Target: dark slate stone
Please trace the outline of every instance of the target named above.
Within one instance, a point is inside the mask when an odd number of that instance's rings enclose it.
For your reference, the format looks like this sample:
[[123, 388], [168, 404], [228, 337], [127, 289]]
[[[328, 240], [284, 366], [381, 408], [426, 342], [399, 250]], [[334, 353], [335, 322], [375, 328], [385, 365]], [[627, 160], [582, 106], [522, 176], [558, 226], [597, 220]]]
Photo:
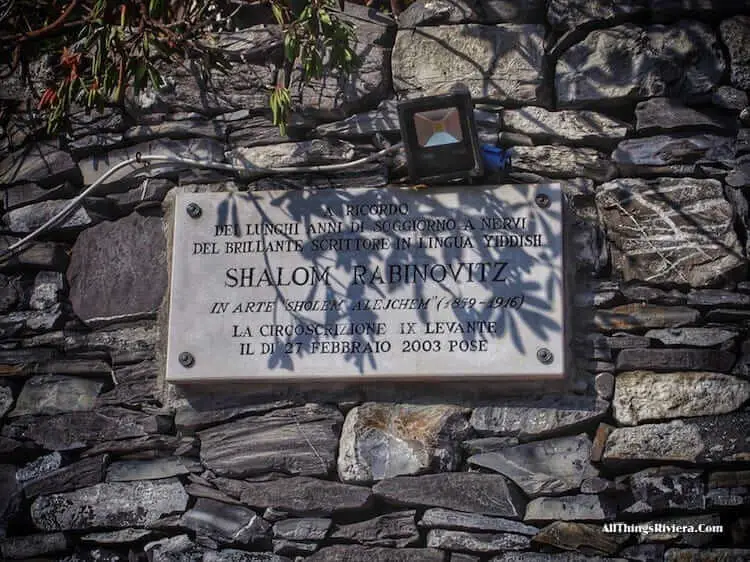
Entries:
[[487, 474], [467, 473], [442, 473], [442, 474], [392, 478], [381, 481], [373, 487], [374, 494], [388, 503], [406, 507], [430, 506], [517, 519], [521, 518], [525, 501], [520, 493], [503, 476]]
[[314, 542], [293, 541], [284, 539], [275, 539], [272, 541], [274, 553], [286, 556], [304, 557], [313, 553], [318, 549], [319, 545]]
[[[232, 477], [241, 477], [275, 471], [304, 475], [326, 475], [334, 468], [340, 428], [344, 418], [336, 408], [310, 404], [303, 407], [273, 411], [265, 415], [236, 421], [199, 432], [201, 443], [201, 461], [216, 474]], [[241, 457], [236, 455], [237, 450], [245, 451]]]
[[684, 20], [674, 25], [641, 27], [629, 24], [591, 32], [585, 39], [564, 52], [557, 62], [555, 81], [558, 107], [589, 105], [608, 105], [641, 100], [656, 96], [693, 98], [709, 92], [718, 85], [726, 67], [718, 40], [709, 26], [701, 22]]
[[613, 499], [607, 496], [601, 496], [590, 494], [581, 494], [573, 496], [541, 497], [531, 500], [527, 506], [524, 521], [534, 523], [549, 523], [557, 520], [568, 521], [588, 521], [597, 522], [614, 520], [617, 513], [617, 504]]
[[444, 562], [444, 555], [442, 551], [430, 548], [408, 548], [394, 549], [382, 547], [372, 547], [356, 545], [335, 545], [322, 549], [305, 559], [306, 562], [329, 562], [333, 561], [340, 562]]
[[47, 473], [59, 469], [62, 462], [62, 456], [56, 451], [40, 457], [22, 467], [17, 471], [16, 476], [17, 481], [21, 484], [40, 477]]
[[497, 452], [474, 455], [468, 459], [468, 463], [486, 468], [502, 474], [514, 482], [531, 498], [543, 495], [553, 495], [565, 493], [578, 489], [584, 477], [597, 475], [597, 471], [589, 463], [591, 448], [591, 440], [585, 435], [530, 442]]
[[146, 481], [130, 483], [104, 483], [70, 492], [38, 497], [31, 505], [31, 517], [36, 527], [46, 531], [67, 530], [86, 530], [91, 528], [104, 527], [122, 528], [147, 526], [157, 521], [161, 517], [186, 510], [188, 497], [179, 481], [173, 479], [156, 481]]
[[715, 289], [692, 290], [687, 296], [687, 304], [691, 306], [707, 307], [712, 308], [724, 307], [731, 308], [750, 308], [750, 295], [746, 295], [730, 291]]
[[431, 529], [431, 528], [450, 529], [477, 532], [512, 533], [533, 536], [540, 530], [536, 527], [512, 520], [498, 517], [493, 517], [471, 513], [455, 511], [439, 508], [430, 508], [425, 511], [419, 523], [420, 527]]
[[191, 470], [200, 471], [201, 464], [186, 458], [172, 457], [167, 457], [148, 460], [123, 460], [114, 462], [108, 467], [106, 481], [111, 482], [121, 482], [160, 479], [190, 474]]
[[7, 412], [12, 408], [14, 401], [13, 391], [11, 387], [4, 384], [0, 384], [0, 420], [4, 417]]
[[199, 535], [208, 537], [221, 544], [228, 543], [250, 544], [263, 539], [268, 535], [271, 526], [250, 509], [241, 506], [228, 504], [205, 498], [198, 498], [196, 504], [182, 516], [181, 524]]
[[16, 467], [8, 464], [0, 464], [0, 536], [4, 535], [3, 531], [6, 524], [15, 514], [20, 502], [20, 494], [21, 490], [16, 479]]
[[659, 341], [664, 345], [672, 346], [713, 347], [726, 344], [730, 344], [739, 336], [737, 331], [719, 328], [706, 328], [696, 327], [694, 328], [674, 328], [650, 330], [643, 335], [647, 338]]
[[[14, 254], [13, 258], [5, 259], [0, 265], [0, 271], [12, 271], [20, 269], [27, 270], [31, 269], [38, 270], [43, 270], [64, 271], [67, 266], [69, 260], [65, 245], [52, 242], [35, 242], [30, 245], [19, 253]], [[0, 238], [0, 251], [3, 251], [21, 239], [13, 236], [2, 235]]]
[[637, 464], [672, 463], [679, 462], [697, 464], [743, 462], [750, 458], [750, 443], [746, 438], [750, 428], [750, 412], [742, 411], [723, 415], [694, 418], [688, 418], [667, 423], [647, 424], [634, 427], [615, 428], [609, 435], [603, 457], [604, 464], [608, 467], [633, 465]]
[[530, 538], [525, 536], [511, 533], [472, 533], [461, 531], [438, 529], [431, 529], [427, 534], [427, 546], [452, 551], [474, 552], [485, 555], [507, 551], [528, 549], [530, 545]]
[[628, 560], [639, 562], [651, 562], [655, 560], [663, 560], [666, 547], [662, 544], [639, 544], [626, 547], [619, 552], [621, 556]]
[[265, 482], [259, 482], [245, 488], [241, 494], [242, 502], [252, 507], [261, 508], [275, 507], [292, 515], [303, 516], [326, 516], [334, 513], [350, 511], [361, 509], [369, 505], [373, 495], [369, 488], [321, 480], [301, 476]]
[[630, 124], [613, 119], [603, 114], [591, 111], [564, 110], [551, 112], [539, 107], [530, 106], [519, 109], [506, 109], [502, 111], [502, 130], [528, 135], [539, 144], [563, 144], [577, 146], [587, 146], [610, 150], [631, 131]]
[[650, 343], [648, 337], [622, 333], [618, 333], [606, 338], [607, 344], [612, 350], [617, 350], [631, 348], [642, 348], [649, 347]]
[[[85, 322], [97, 319], [117, 318], [125, 320], [158, 310], [165, 292], [167, 280], [166, 257], [166, 242], [163, 232], [163, 220], [159, 217], [145, 217], [134, 213], [116, 222], [106, 222], [87, 230], [79, 236], [73, 248], [71, 261], [67, 274], [70, 287], [70, 300], [77, 316]], [[106, 270], [108, 275], [100, 274]]]
[[677, 99], [659, 97], [640, 102], [636, 107], [636, 130], [638, 134], [645, 136], [670, 132], [681, 132], [693, 130], [699, 130], [703, 132], [715, 132], [722, 135], [731, 135], [736, 128], [736, 120], [720, 115], [706, 113], [685, 106]]
[[620, 352], [617, 358], [616, 367], [618, 371], [641, 370], [664, 371], [704, 371], [729, 372], [734, 364], [736, 358], [735, 354], [721, 350], [695, 349], [627, 349]]
[[151, 537], [154, 533], [152, 530], [127, 528], [122, 530], [105, 532], [89, 533], [81, 537], [81, 542], [88, 542], [100, 544], [117, 544], [139, 542]]
[[[394, 512], [379, 516], [369, 520], [345, 525], [338, 525], [330, 535], [331, 539], [339, 540], [345, 542], [353, 542], [373, 546], [401, 548], [419, 543], [420, 537], [415, 522], [416, 511], [411, 511]], [[283, 523], [279, 522], [277, 526]]]
[[151, 415], [120, 408], [104, 408], [94, 411], [68, 413], [51, 416], [17, 418], [1, 430], [6, 437], [29, 439], [49, 450], [68, 450], [89, 447], [106, 439], [123, 439], [131, 437], [138, 437], [168, 429], [171, 425], [170, 420], [160, 416]]
[[686, 300], [686, 295], [676, 290], [669, 290], [669, 291], [646, 285], [629, 285], [621, 289], [622, 294], [628, 301], [635, 301], [644, 304], [678, 305], [685, 304]]
[[108, 458], [102, 455], [83, 459], [71, 464], [39, 476], [24, 483], [24, 493], [27, 498], [31, 498], [41, 495], [48, 495], [56, 493], [70, 491], [83, 487], [92, 486], [102, 482]]
[[468, 456], [499, 451], [519, 444], [519, 440], [515, 437], [487, 437], [483, 438], [472, 439], [462, 442], [462, 447], [466, 455]]
[[487, 436], [516, 437], [523, 441], [555, 436], [567, 433], [577, 433], [594, 427], [607, 411], [609, 405], [595, 396], [550, 395], [540, 398], [518, 399], [507, 399], [503, 405], [476, 407], [470, 419], [471, 424], [480, 435]]
[[750, 557], [750, 549], [717, 548], [697, 549], [690, 549], [670, 548], [665, 553], [664, 562], [746, 562]]
[[79, 185], [81, 181], [80, 172], [76, 164], [68, 153], [61, 150], [54, 144], [49, 142], [31, 144], [5, 157], [0, 163], [0, 184], [10, 185], [28, 182], [37, 183], [44, 186], [55, 186], [67, 180]]
[[317, 541], [325, 539], [327, 535], [332, 523], [331, 519], [325, 518], [290, 518], [276, 522], [273, 526], [273, 536], [276, 538], [298, 541]]
[[748, 95], [742, 90], [728, 86], [720, 86], [711, 94], [711, 102], [714, 106], [737, 113], [748, 106]]
[[631, 536], [603, 532], [601, 526], [567, 521], [555, 521], [542, 529], [533, 537], [532, 542], [537, 544], [550, 545], [560, 549], [578, 551], [585, 553], [608, 554], [613, 554], [618, 551], [620, 547]]
[[720, 309], [709, 310], [706, 314], [706, 321], [711, 322], [732, 323], [734, 324], [744, 322], [750, 320], [750, 310], [742, 310], [718, 308]]
[[104, 385], [104, 382], [80, 377], [72, 377], [60, 375], [39, 375], [27, 380], [17, 400], [15, 409], [10, 413], [9, 417], [16, 417], [24, 415], [52, 415], [61, 413], [93, 410], [98, 395]]
[[44, 188], [34, 183], [25, 183], [5, 188], [0, 195], [0, 202], [5, 210], [8, 210], [50, 199], [65, 199], [74, 196], [78, 190], [69, 182], [63, 182], [62, 184], [49, 188]]
[[9, 537], [0, 542], [0, 553], [4, 559], [32, 559], [67, 550], [69, 546], [69, 542], [63, 532]]
[[99, 330], [87, 333], [80, 332], [74, 333], [66, 333], [64, 342], [65, 352], [106, 352], [115, 366], [123, 364], [134, 363], [152, 359], [155, 353], [155, 347], [159, 337], [158, 330], [154, 322], [130, 324], [120, 328], [108, 330]]
[[569, 147], [558, 145], [544, 145], [528, 147], [521, 146], [513, 148], [511, 152], [511, 166], [514, 171], [530, 172], [554, 178], [569, 178], [584, 177], [599, 182], [607, 181], [616, 175], [616, 170], [609, 156], [593, 148], [581, 147]]
[[[702, 287], [715, 285], [723, 278], [739, 276], [744, 270], [741, 248], [734, 229], [734, 210], [725, 197], [721, 183], [712, 179], [667, 178], [651, 181], [627, 178], [612, 181], [599, 187], [596, 196], [596, 203], [613, 247], [613, 263], [626, 280], [645, 280], [651, 283], [671, 283]], [[685, 209], [701, 209], [700, 212], [686, 214]], [[673, 233], [666, 237], [660, 235], [661, 231]]]
[[[399, 95], [411, 98], [442, 91], [446, 88], [447, 80], [459, 80], [467, 86], [475, 100], [486, 100], [496, 104], [530, 105], [547, 105], [549, 96], [545, 79], [544, 50], [545, 27], [541, 24], [502, 24], [491, 26], [473, 24], [438, 25], [422, 31], [402, 30], [397, 33], [392, 55], [392, 69], [394, 88]], [[419, 58], [414, 53], [423, 53]]]
[[185, 439], [172, 435], [146, 435], [141, 437], [102, 442], [94, 445], [82, 452], [83, 457], [108, 453], [119, 455], [129, 455], [129, 458], [152, 458], [160, 456], [168, 456], [173, 455], [179, 446], [184, 443]]
[[106, 198], [114, 204], [119, 215], [126, 215], [131, 213], [135, 210], [151, 206], [159, 205], [164, 199], [169, 191], [175, 186], [174, 182], [168, 179], [160, 178], [147, 178], [138, 186], [124, 192], [107, 194]]
[[244, 416], [264, 414], [273, 410], [291, 407], [295, 403], [290, 400], [271, 400], [264, 396], [259, 396], [251, 391], [245, 392], [239, 390], [230, 394], [220, 391], [213, 392], [209, 388], [194, 392], [185, 391], [185, 395], [179, 395], [174, 402], [176, 411], [175, 416], [175, 425], [177, 429], [185, 433], [190, 433]]
[[694, 470], [686, 470], [681, 468], [669, 466], [663, 466], [643, 470], [628, 477], [628, 481], [632, 496], [632, 503], [623, 506], [623, 513], [634, 514], [643, 514], [667, 512], [671, 510], [692, 511], [702, 511], [706, 506], [704, 495], [703, 472]]
[[627, 330], [636, 330], [650, 328], [674, 328], [695, 323], [700, 317], [699, 311], [691, 308], [678, 306], [672, 307], [666, 307], [633, 303], [634, 304], [621, 305], [611, 309], [597, 310], [594, 315], [593, 323], [596, 328], [604, 331]]
[[717, 168], [725, 173], [734, 166], [735, 148], [735, 141], [732, 137], [707, 134], [665, 134], [649, 137], [630, 139], [621, 142], [612, 154], [612, 158], [623, 176], [652, 176], [667, 175], [690, 176], [702, 175], [704, 169]]
[[750, 16], [744, 15], [728, 19], [722, 22], [720, 26], [720, 31], [721, 37], [729, 52], [730, 66], [730, 74], [732, 85], [743, 90], [750, 90], [750, 45]]
[[647, 0], [628, 0], [609, 3], [596, 0], [550, 0], [547, 4], [547, 18], [549, 22], [556, 30], [563, 31], [575, 30], [582, 27], [587, 30], [591, 29], [593, 25], [602, 26], [610, 26], [614, 23], [623, 21], [644, 12], [647, 8]]
[[418, 0], [408, 6], [398, 17], [398, 24], [400, 29], [406, 29], [418, 26], [475, 22], [479, 19], [474, 2], [463, 0], [449, 2], [444, 0], [432, 1]]
[[482, 23], [544, 23], [545, 19], [544, 14], [545, 5], [543, 0], [527, 0], [523, 1], [513, 0], [477, 0], [482, 17]]

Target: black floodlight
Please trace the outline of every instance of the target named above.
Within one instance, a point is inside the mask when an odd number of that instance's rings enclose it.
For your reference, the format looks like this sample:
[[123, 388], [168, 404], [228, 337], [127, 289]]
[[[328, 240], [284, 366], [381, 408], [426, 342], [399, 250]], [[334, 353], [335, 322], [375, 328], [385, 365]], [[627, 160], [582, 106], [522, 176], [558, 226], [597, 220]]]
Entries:
[[401, 133], [407, 157], [409, 174], [412, 181], [440, 181], [456, 179], [465, 179], [482, 175], [483, 167], [473, 114], [473, 105], [468, 91], [463, 91], [427, 97], [401, 102], [398, 107]]

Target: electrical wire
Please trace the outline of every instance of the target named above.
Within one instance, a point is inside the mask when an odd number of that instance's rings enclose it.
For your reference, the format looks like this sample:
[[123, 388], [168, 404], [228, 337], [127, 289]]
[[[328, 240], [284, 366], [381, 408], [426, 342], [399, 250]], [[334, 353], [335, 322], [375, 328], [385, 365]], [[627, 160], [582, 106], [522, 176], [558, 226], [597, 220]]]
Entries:
[[[265, 168], [253, 166], [236, 166], [232, 164], [161, 155], [142, 155], [138, 152], [135, 157], [119, 163], [108, 170], [81, 193], [71, 200], [67, 206], [31, 233], [8, 247], [0, 251], [0, 262], [6, 261], [16, 255], [26, 246], [46, 231], [63, 221], [71, 213], [79, 207], [82, 201], [94, 191], [108, 178], [125, 167], [135, 164], [142, 164], [145, 169], [152, 163], [171, 163], [203, 168], [236, 172], [242, 175], [270, 175], [282, 173], [319, 173], [345, 170], [374, 161], [401, 148], [403, 143], [399, 142], [369, 156], [345, 163], [311, 166]], [[143, 168], [139, 168], [128, 173], [133, 173]]]

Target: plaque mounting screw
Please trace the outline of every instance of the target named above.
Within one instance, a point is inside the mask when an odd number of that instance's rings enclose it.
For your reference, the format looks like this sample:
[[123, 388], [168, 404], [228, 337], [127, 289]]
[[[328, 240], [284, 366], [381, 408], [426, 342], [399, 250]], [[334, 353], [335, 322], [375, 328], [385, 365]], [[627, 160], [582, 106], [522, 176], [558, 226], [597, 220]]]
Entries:
[[193, 366], [195, 362], [195, 358], [191, 353], [187, 352], [183, 352], [179, 354], [178, 359], [181, 365], [186, 368], [189, 368]]
[[545, 348], [539, 348], [537, 351], [537, 357], [539, 361], [543, 364], [549, 364], [553, 362], [554, 357], [552, 353], [549, 349]]
[[186, 208], [187, 213], [191, 218], [196, 219], [200, 217], [202, 213], [202, 209], [198, 204], [194, 203], [189, 203]]
[[544, 209], [549, 207], [551, 203], [550, 197], [544, 193], [540, 193], [535, 196], [535, 202], [539, 207]]

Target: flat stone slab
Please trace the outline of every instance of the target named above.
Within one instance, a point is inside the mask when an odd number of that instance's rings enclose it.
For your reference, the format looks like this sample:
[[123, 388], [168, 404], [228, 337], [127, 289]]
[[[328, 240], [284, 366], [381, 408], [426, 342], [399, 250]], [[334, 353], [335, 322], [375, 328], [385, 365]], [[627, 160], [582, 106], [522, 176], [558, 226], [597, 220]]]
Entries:
[[167, 429], [171, 424], [166, 418], [120, 408], [104, 408], [92, 411], [65, 413], [52, 416], [25, 416], [17, 418], [11, 423], [2, 428], [3, 435], [13, 438], [20, 437], [31, 440], [49, 450], [63, 451], [88, 447], [96, 443], [111, 439], [123, 439], [143, 436]]
[[372, 499], [372, 491], [368, 488], [299, 476], [301, 477], [285, 478], [268, 482], [259, 482], [245, 488], [241, 495], [242, 502], [252, 507], [261, 508], [267, 508], [272, 507], [292, 515], [303, 516], [326, 516], [334, 513], [351, 511], [361, 509], [369, 505]]
[[96, 399], [104, 385], [103, 381], [59, 375], [41, 375], [30, 378], [25, 384], [16, 402], [15, 408], [10, 412], [9, 417], [16, 417], [26, 415], [50, 415], [68, 412], [85, 411], [93, 410], [96, 404]]
[[237, 478], [269, 472], [283, 472], [308, 476], [325, 476], [333, 469], [340, 427], [344, 417], [336, 408], [310, 404], [299, 408], [276, 410], [262, 416], [244, 419], [207, 429], [198, 433], [201, 443], [201, 459], [205, 466], [217, 474]]
[[628, 24], [591, 32], [584, 40], [565, 51], [557, 62], [555, 80], [558, 108], [594, 104], [609, 105], [659, 96], [690, 98], [710, 91], [720, 82], [725, 66], [718, 39], [709, 26], [701, 22], [685, 20], [674, 25], [641, 27]]
[[704, 166], [722, 168], [728, 170], [734, 165], [735, 140], [731, 137], [706, 134], [675, 134], [623, 140], [612, 154], [612, 158], [623, 176], [687, 175], [699, 175]]
[[471, 430], [467, 418], [468, 411], [460, 407], [437, 405], [403, 405], [367, 403], [349, 410], [341, 434], [338, 458], [338, 473], [342, 482], [370, 482], [401, 475], [411, 475], [426, 472], [433, 468], [440, 470], [455, 470], [460, 462], [460, 449], [454, 443], [468, 436]]
[[367, 545], [396, 548], [401, 548], [420, 543], [420, 535], [415, 523], [416, 510], [405, 511], [388, 513], [365, 521], [343, 525], [338, 525], [330, 534], [330, 539], [350, 542], [354, 542]]
[[404, 476], [383, 480], [373, 487], [374, 495], [391, 504], [409, 507], [430, 506], [514, 519], [520, 519], [525, 501], [512, 485], [502, 476], [498, 475], [470, 473], [441, 473], [443, 474], [408, 477]]
[[114, 222], [104, 222], [83, 232], [76, 240], [67, 274], [70, 290], [69, 297], [76, 315], [85, 322], [107, 319], [125, 320], [153, 313], [159, 308], [167, 286], [166, 245], [161, 217], [144, 217], [135, 212]]
[[608, 155], [593, 148], [581, 147], [571, 147], [556, 145], [546, 145], [542, 146], [516, 146], [511, 149], [511, 169], [515, 171], [536, 173], [543, 177], [568, 178], [584, 177], [600, 182], [607, 181], [616, 175], [616, 169]]
[[80, 181], [80, 173], [76, 164], [68, 153], [61, 150], [53, 143], [34, 143], [27, 146], [5, 157], [0, 163], [0, 184], [9, 185], [30, 182], [37, 183], [47, 186], [55, 186], [68, 179], [75, 181]]
[[548, 96], [544, 86], [544, 26], [537, 24], [503, 24], [492, 26], [472, 24], [461, 24], [409, 30], [399, 30], [391, 57], [394, 86], [397, 92], [408, 97], [417, 97], [428, 94], [457, 82], [462, 82], [468, 87], [474, 99], [486, 99], [499, 104], [503, 103], [546, 105]]
[[[261, 191], [244, 194], [216, 193], [179, 194], [176, 199], [167, 367], [167, 379], [174, 382], [225, 380], [342, 380], [418, 378], [561, 377], [564, 369], [562, 274], [561, 190], [557, 183], [521, 186], [491, 185], [468, 190], [445, 186], [422, 191], [407, 189], [332, 189], [312, 191]], [[192, 218], [186, 210], [191, 203], [201, 209]], [[546, 196], [544, 207], [534, 203], [537, 196]], [[498, 364], [498, 355], [509, 359]]]
[[750, 398], [750, 382], [732, 376], [707, 372], [677, 372], [657, 373], [646, 371], [635, 371], [617, 374], [615, 392], [612, 404], [614, 416], [618, 423], [625, 425], [634, 425], [645, 422], [685, 417], [711, 415], [728, 413], [737, 409]]
[[267, 536], [270, 531], [270, 525], [253, 511], [243, 506], [232, 505], [205, 498], [198, 498], [197, 503], [180, 518], [181, 525], [195, 532], [199, 535], [209, 537], [221, 543], [229, 543], [250, 544]]
[[555, 436], [564, 433], [570, 433], [595, 427], [597, 421], [603, 417], [609, 407], [608, 403], [593, 396], [580, 396], [565, 395], [561, 396], [547, 396], [539, 399], [509, 400], [506, 404], [495, 406], [483, 406], [475, 408], [470, 419], [471, 424], [480, 435], [491, 435], [509, 437], [517, 437], [522, 440], [529, 440]]
[[100, 484], [72, 492], [41, 496], [34, 501], [31, 507], [31, 516], [36, 528], [47, 531], [72, 530], [85, 530], [100, 527], [111, 527], [120, 528], [149, 526], [163, 516], [184, 511], [187, 506], [188, 496], [177, 479], [128, 483], [112, 483]]
[[356, 545], [337, 545], [324, 548], [311, 556], [304, 559], [308, 562], [327, 562], [335, 560], [337, 562], [445, 562], [443, 551], [431, 548], [406, 548], [394, 549], [382, 547], [372, 547]]
[[615, 428], [609, 435], [603, 457], [604, 464], [608, 466], [637, 464], [660, 462], [680, 462], [696, 464], [746, 462], [750, 456], [750, 444], [746, 439], [750, 425], [750, 412], [737, 412], [723, 415], [676, 420], [666, 423], [647, 424], [634, 427]]
[[541, 497], [531, 500], [527, 506], [524, 521], [535, 523], [549, 523], [557, 520], [564, 521], [603, 521], [614, 520], [616, 513], [616, 505], [606, 497], [590, 494], [581, 494], [572, 496], [548, 497]]
[[596, 194], [596, 204], [612, 245], [614, 265], [627, 281], [641, 280], [651, 283], [674, 283], [698, 287], [716, 284], [721, 278], [740, 274], [744, 268], [742, 252], [734, 227], [734, 211], [724, 195], [721, 183], [715, 180], [686, 178], [667, 178], [651, 181], [630, 179], [616, 179], [599, 187]]
[[525, 536], [511, 533], [471, 533], [463, 531], [458, 531], [439, 529], [433, 529], [427, 532], [427, 546], [444, 550], [469, 552], [481, 554], [489, 554], [512, 550], [523, 550], [530, 547], [530, 538]]
[[631, 130], [631, 125], [596, 112], [583, 110], [579, 111], [572, 110], [550, 111], [540, 107], [529, 106], [519, 109], [507, 109], [502, 111], [502, 130], [524, 134], [544, 144], [551, 144], [555, 142], [582, 146], [609, 147], [624, 139]]
[[630, 505], [624, 506], [623, 513], [634, 514], [659, 513], [671, 510], [690, 511], [700, 511], [706, 509], [705, 489], [702, 470], [687, 470], [677, 467], [663, 466], [643, 470], [628, 477], [629, 486], [633, 496], [633, 501]]
[[543, 495], [561, 494], [578, 489], [584, 477], [595, 476], [599, 472], [589, 464], [591, 441], [586, 435], [580, 435], [533, 442], [508, 448], [498, 452], [484, 453], [470, 457], [467, 462], [498, 472], [512, 480], [531, 498]]
[[419, 523], [420, 527], [431, 529], [432, 528], [460, 530], [478, 532], [511, 533], [533, 536], [539, 532], [539, 528], [521, 522], [503, 518], [450, 510], [441, 508], [429, 508], [424, 513]]
[[704, 371], [729, 372], [734, 364], [737, 356], [733, 353], [719, 350], [704, 349], [627, 349], [621, 351], [616, 362], [616, 369], [620, 371], [639, 370], [668, 371]]

